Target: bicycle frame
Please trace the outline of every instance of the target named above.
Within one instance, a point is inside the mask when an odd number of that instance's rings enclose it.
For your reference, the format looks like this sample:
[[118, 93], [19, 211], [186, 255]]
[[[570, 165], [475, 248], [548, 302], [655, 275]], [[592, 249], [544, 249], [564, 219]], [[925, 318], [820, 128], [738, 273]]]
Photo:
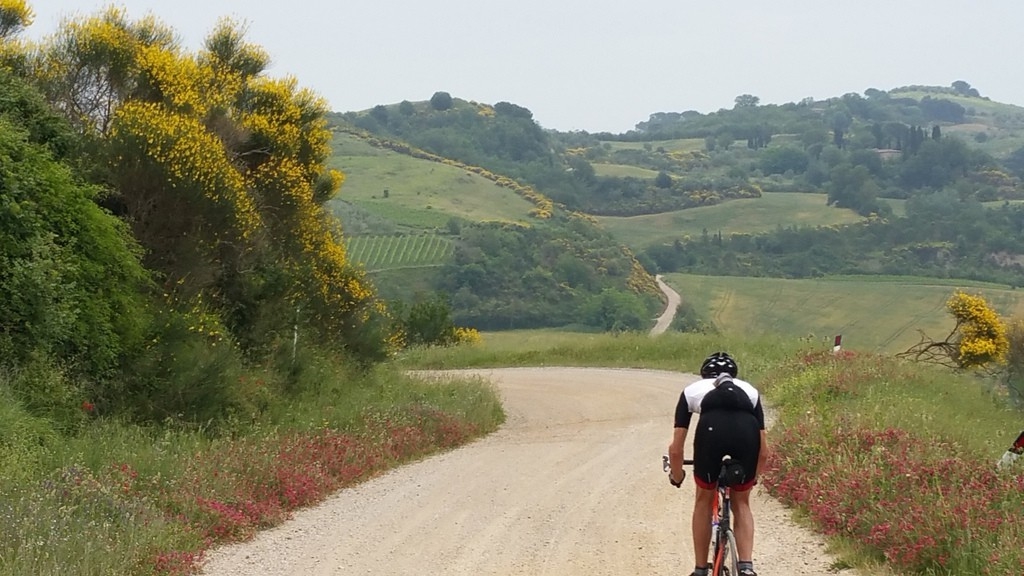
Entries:
[[731, 524], [731, 490], [726, 481], [726, 466], [731, 462], [724, 460], [721, 470], [717, 490], [718, 496], [712, 503], [712, 559], [711, 572], [712, 576], [738, 576], [738, 553]]
[[[738, 551], [732, 527], [731, 510], [731, 491], [727, 481], [727, 467], [732, 463], [731, 458], [725, 457], [722, 462], [717, 488], [717, 496], [712, 505], [711, 524], [712, 522], [711, 547], [712, 555], [711, 576], [738, 576]], [[663, 458], [663, 468], [664, 472], [669, 472], [669, 458], [666, 454]], [[693, 465], [693, 460], [683, 460], [683, 465]]]

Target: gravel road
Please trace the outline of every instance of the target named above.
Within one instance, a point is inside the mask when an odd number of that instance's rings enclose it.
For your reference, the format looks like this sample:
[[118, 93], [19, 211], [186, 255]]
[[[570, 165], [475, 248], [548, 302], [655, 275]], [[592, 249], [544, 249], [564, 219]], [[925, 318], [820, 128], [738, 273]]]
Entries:
[[657, 284], [665, 295], [667, 301], [666, 306], [662, 314], [657, 318], [656, 323], [650, 332], [651, 336], [655, 336], [664, 333], [669, 327], [674, 319], [675, 313], [681, 302], [681, 298], [678, 293], [664, 282], [661, 275], [657, 275], [655, 278]]
[[[671, 438], [672, 412], [681, 388], [696, 377], [677, 373], [646, 370], [547, 367], [464, 371], [492, 380], [501, 392], [509, 420], [499, 431], [466, 446], [400, 468], [338, 494], [318, 506], [297, 512], [292, 520], [245, 543], [217, 549], [209, 555], [205, 576], [437, 575], [563, 576], [686, 575], [693, 569], [688, 528], [693, 486], [689, 479], [679, 491], [668, 484], [659, 462]], [[755, 563], [761, 576], [835, 575], [822, 540], [791, 521], [787, 510], [765, 494], [756, 491], [752, 499], [756, 521]]]

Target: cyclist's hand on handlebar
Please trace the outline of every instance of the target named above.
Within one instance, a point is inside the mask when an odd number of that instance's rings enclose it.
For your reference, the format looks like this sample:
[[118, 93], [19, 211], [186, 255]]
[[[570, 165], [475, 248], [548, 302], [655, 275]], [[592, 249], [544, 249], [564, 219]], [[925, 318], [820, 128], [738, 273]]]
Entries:
[[668, 455], [663, 455], [663, 470], [668, 473], [669, 479], [671, 485], [677, 488], [681, 487], [682, 484], [685, 479], [686, 474], [685, 470], [682, 470], [682, 477], [677, 484], [672, 477], [670, 467], [669, 459]]

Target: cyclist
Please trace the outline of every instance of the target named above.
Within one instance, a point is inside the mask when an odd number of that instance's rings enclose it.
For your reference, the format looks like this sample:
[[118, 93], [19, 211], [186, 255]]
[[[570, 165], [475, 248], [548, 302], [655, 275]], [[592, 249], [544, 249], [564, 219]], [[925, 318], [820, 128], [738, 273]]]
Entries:
[[684, 446], [693, 413], [699, 413], [694, 436], [693, 475], [697, 488], [692, 520], [692, 529], [696, 563], [693, 576], [706, 576], [708, 572], [708, 559], [711, 536], [711, 518], [713, 502], [717, 497], [717, 483], [723, 456], [729, 455], [743, 466], [744, 476], [738, 484], [731, 486], [734, 527], [738, 551], [740, 576], [756, 576], [752, 560], [754, 525], [750, 504], [750, 492], [756, 483], [757, 471], [763, 469], [767, 456], [764, 413], [759, 391], [751, 384], [737, 378], [738, 365], [727, 352], [714, 352], [703, 361], [700, 371], [701, 379], [687, 386], [683, 391], [676, 406], [673, 438], [668, 450], [670, 461], [670, 483], [678, 488], [686, 477], [683, 468]]

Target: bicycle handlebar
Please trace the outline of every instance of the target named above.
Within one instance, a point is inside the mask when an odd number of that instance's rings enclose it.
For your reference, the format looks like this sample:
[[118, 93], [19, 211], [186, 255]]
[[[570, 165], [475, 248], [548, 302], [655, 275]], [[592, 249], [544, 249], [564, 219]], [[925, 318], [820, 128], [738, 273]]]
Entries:
[[[669, 457], [668, 455], [663, 455], [663, 471], [667, 473], [670, 470]], [[689, 459], [683, 459], [683, 465], [693, 465], [693, 460]]]

